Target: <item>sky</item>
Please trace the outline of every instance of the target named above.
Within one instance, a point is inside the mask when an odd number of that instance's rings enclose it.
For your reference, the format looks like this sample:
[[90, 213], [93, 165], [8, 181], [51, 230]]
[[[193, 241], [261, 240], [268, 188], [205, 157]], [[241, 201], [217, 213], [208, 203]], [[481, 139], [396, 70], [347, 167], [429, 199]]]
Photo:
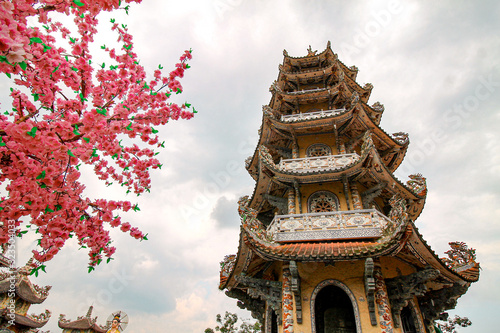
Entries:
[[[388, 133], [409, 132], [410, 144], [405, 161], [395, 174], [404, 183], [409, 174], [421, 173], [427, 178], [428, 192], [425, 209], [415, 224], [434, 251], [441, 257], [451, 241], [463, 241], [476, 250], [482, 270], [480, 278], [459, 301], [456, 310], [449, 313], [468, 317], [474, 324], [460, 333], [494, 332], [500, 301], [500, 175], [500, 34], [500, 3], [496, 1], [314, 1], [208, 0], [192, 1], [146, 0], [141, 5], [131, 5], [130, 16], [116, 15], [118, 22], [127, 24], [134, 37], [136, 52], [150, 74], [160, 63], [166, 68], [172, 66], [185, 49], [193, 48], [192, 67], [182, 81], [185, 91], [178, 99], [180, 103], [187, 101], [199, 111], [192, 120], [168, 123], [160, 132], [167, 145], [158, 157], [165, 167], [153, 173], [152, 193], [139, 197], [126, 197], [121, 188], [105, 187], [89, 175], [86, 179], [87, 191], [90, 197], [127, 198], [139, 204], [141, 211], [126, 215], [130, 222], [149, 234], [149, 240], [140, 242], [118, 231], [111, 231], [117, 251], [114, 261], [87, 274], [87, 253], [71, 242], [47, 265], [47, 273], [31, 280], [36, 284], [53, 286], [47, 301], [30, 309], [31, 313], [41, 313], [46, 308], [52, 310], [52, 318], [43, 329], [58, 333], [57, 320], [61, 313], [73, 320], [85, 314], [91, 304], [101, 325], [113, 311], [122, 310], [130, 316], [127, 332], [203, 332], [205, 328], [214, 326], [216, 314], [226, 311], [236, 312], [243, 318], [250, 318], [250, 313], [236, 308], [236, 301], [218, 290], [219, 263], [226, 254], [237, 253], [240, 220], [237, 213], [237, 198], [253, 193], [254, 182], [244, 169], [244, 161], [256, 148], [263, 107], [272, 98], [268, 88], [277, 77], [285, 48], [291, 56], [305, 56], [309, 45], [321, 53], [330, 40], [332, 49], [346, 65], [359, 67], [357, 83], [374, 85], [369, 103], [381, 102], [386, 107], [380, 126]], [[34, 239], [28, 236], [18, 243], [18, 265], [24, 264], [34, 246]], [[110, 24], [102, 24], [102, 40], [116, 38], [106, 32]], [[3, 92], [0, 107], [9, 107]], [[5, 92], [7, 84], [2, 80], [0, 89]], [[104, 14], [102, 23], [110, 19]]]

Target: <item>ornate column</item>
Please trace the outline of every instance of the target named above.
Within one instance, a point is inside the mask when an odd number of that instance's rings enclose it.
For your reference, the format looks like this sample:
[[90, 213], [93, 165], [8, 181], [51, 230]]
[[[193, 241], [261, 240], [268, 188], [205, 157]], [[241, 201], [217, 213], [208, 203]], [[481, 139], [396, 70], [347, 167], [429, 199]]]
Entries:
[[381, 268], [379, 263], [376, 263], [374, 268], [373, 275], [375, 279], [375, 301], [377, 308], [379, 316], [379, 322], [381, 330], [380, 333], [393, 333], [394, 329], [393, 328], [394, 326], [392, 318], [390, 305], [387, 291], [384, 278], [382, 274]]
[[295, 191], [293, 188], [289, 188], [288, 191], [288, 214], [295, 214], [296, 205], [295, 200]]
[[353, 200], [353, 205], [355, 210], [362, 209], [363, 209], [363, 207], [360, 194], [359, 193], [356, 185], [354, 184], [353, 184], [349, 187], [351, 187], [351, 192]]
[[293, 326], [294, 321], [293, 318], [293, 295], [291, 285], [291, 276], [289, 268], [284, 268], [283, 272], [282, 293], [282, 318], [283, 328], [282, 333], [294, 333]]

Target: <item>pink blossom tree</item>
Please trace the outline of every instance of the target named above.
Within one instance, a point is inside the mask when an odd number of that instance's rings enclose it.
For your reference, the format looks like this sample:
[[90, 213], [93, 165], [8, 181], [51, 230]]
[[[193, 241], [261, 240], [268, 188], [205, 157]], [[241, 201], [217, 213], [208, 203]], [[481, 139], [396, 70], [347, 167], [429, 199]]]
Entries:
[[[127, 191], [140, 195], [151, 188], [150, 170], [162, 167], [153, 149], [164, 146], [159, 141], [156, 127], [166, 124], [171, 119], [190, 119], [196, 111], [187, 103], [180, 105], [169, 102], [169, 96], [183, 92], [179, 80], [189, 66], [186, 61], [191, 58], [191, 51], [185, 51], [172, 72], [163, 74], [161, 65], [148, 80], [144, 67], [139, 64], [132, 39], [126, 26], [111, 20], [111, 29], [117, 36], [119, 48], [101, 47], [108, 56], [108, 66], [101, 60], [94, 62], [90, 49], [97, 31], [99, 12], [121, 9], [129, 10], [129, 6], [123, 7], [122, 0], [0, 0], [0, 70], [10, 78], [13, 87], [10, 92], [13, 102], [12, 109], [0, 114], [0, 184], [4, 189], [0, 202], [0, 244], [9, 241], [8, 225], [14, 223], [18, 236], [32, 229], [39, 235], [38, 248], [32, 253], [40, 268], [56, 255], [68, 239], [73, 237], [89, 251], [89, 272], [105, 258], [109, 261], [115, 251], [106, 224], [125, 232], [138, 239], [147, 239], [143, 232], [120, 219], [120, 212], [140, 209], [130, 202], [88, 198], [85, 194], [80, 165], [91, 165], [95, 174], [108, 185], [114, 182], [121, 185]], [[73, 31], [53, 18], [53, 13], [61, 13], [73, 18], [76, 27]], [[125, 0], [126, 4], [142, 0]], [[39, 23], [30, 24], [35, 17]], [[25, 230], [23, 223], [31, 227]]]

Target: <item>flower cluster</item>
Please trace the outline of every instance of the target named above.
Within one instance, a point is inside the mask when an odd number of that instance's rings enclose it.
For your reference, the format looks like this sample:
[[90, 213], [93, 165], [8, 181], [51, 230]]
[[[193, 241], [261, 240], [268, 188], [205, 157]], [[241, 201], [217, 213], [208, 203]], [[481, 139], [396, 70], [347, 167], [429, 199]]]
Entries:
[[[89, 198], [84, 195], [85, 186], [81, 181], [80, 165], [85, 164], [92, 166], [96, 175], [107, 184], [118, 183], [128, 191], [140, 195], [151, 187], [150, 170], [160, 168], [154, 149], [161, 147], [155, 126], [166, 124], [171, 119], [190, 119], [196, 111], [189, 104], [177, 105], [168, 101], [170, 96], [181, 93], [183, 88], [179, 81], [190, 66], [186, 63], [191, 57], [191, 51], [185, 51], [173, 71], [163, 74], [161, 65], [154, 73], [154, 77], [148, 80], [144, 69], [139, 63], [132, 39], [126, 26], [111, 20], [112, 31], [116, 32], [121, 49], [101, 47], [109, 56], [112, 65], [108, 67], [93, 62], [89, 48], [97, 32], [98, 12], [119, 9], [122, 0], [0, 0], [0, 71], [10, 77], [15, 88], [11, 89], [12, 109], [0, 115], [0, 183], [5, 187], [7, 195], [0, 198], [0, 221], [14, 220], [20, 235], [22, 221], [28, 221], [40, 236], [38, 249], [33, 251], [35, 260], [42, 263], [53, 258], [69, 238], [76, 237], [80, 245], [89, 249], [90, 267], [97, 265], [106, 257], [110, 258], [115, 251], [105, 224], [116, 227], [138, 239], [147, 239], [140, 230], [121, 220], [119, 212], [140, 209], [128, 201], [117, 201]], [[78, 31], [72, 31], [49, 17], [51, 12], [65, 13], [73, 18]], [[9, 241], [5, 222], [0, 228], [0, 244]], [[41, 26], [29, 27], [28, 17], [37, 17]], [[68, 50], [60, 47], [62, 40], [69, 45]], [[140, 2], [140, 0], [125, 0], [125, 2]]]

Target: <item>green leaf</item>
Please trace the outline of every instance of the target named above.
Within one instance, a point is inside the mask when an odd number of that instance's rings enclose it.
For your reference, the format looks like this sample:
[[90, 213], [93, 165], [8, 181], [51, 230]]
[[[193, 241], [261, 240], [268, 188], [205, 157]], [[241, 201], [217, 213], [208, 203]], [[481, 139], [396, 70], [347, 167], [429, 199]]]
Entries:
[[78, 69], [75, 67], [71, 67], [71, 71], [72, 70], [76, 72], [78, 72]]
[[53, 73], [57, 71], [59, 69], [60, 65], [60, 64], [51, 72]]
[[132, 46], [132, 44], [127, 45], [129, 46], [124, 45], [123, 48], [127, 49], [125, 50], [130, 50]]
[[160, 70], [164, 68], [163, 67], [160, 63], [158, 66], [158, 67]]
[[32, 205], [32, 201], [27, 201], [26, 204], [31, 205]]
[[31, 39], [30, 37], [30, 42], [29, 46], [30, 45], [34, 43], [43, 43], [42, 39], [37, 37], [33, 37]]
[[187, 103], [185, 103], [185, 106], [188, 108], [192, 107], [191, 106], [191, 104]]
[[198, 113], [198, 111], [194, 109], [196, 108], [193, 107], [193, 113]]
[[80, 0], [73, 0], [73, 3], [80, 7], [84, 6], [84, 3], [80, 2]]
[[74, 134], [76, 135], [80, 135], [79, 131], [78, 130], [78, 125], [75, 125], [75, 127], [73, 131]]
[[110, 22], [114, 24], [116, 20], [113, 18], [109, 20], [111, 21]]
[[122, 23], [122, 28], [125, 29], [127, 29], [127, 25], [123, 24]]
[[0, 137], [0, 147], [5, 146], [7, 145], [3, 142], [3, 141], [2, 137]]
[[44, 179], [46, 175], [46, 172], [47, 171], [43, 170], [40, 175], [37, 176], [36, 179]]
[[7, 116], [10, 114], [7, 110], [6, 112], [5, 110], [4, 115], [8, 115]]
[[35, 138], [37, 130], [37, 127], [34, 127], [29, 131], [26, 133], [33, 138]]
[[138, 204], [137, 204], [132, 207], [135, 212], [140, 211], [140, 207], [139, 209]]
[[41, 188], [47, 188], [47, 185], [45, 183], [41, 182], [37, 182]]
[[114, 159], [118, 158], [118, 154], [116, 153], [110, 157], [114, 158], [112, 159]]
[[160, 145], [160, 147], [165, 148], [164, 143], [165, 145], [165, 141], [163, 141]]
[[96, 153], [97, 149], [95, 148], [93, 148], [93, 152], [91, 156], [92, 157], [98, 157], [98, 154]]
[[159, 169], [161, 169], [163, 165], [164, 164], [159, 164], [157, 165]]
[[38, 101], [39, 99], [39, 95], [35, 93], [32, 94], [34, 98], [34, 101]]
[[79, 171], [79, 169], [81, 165], [82, 164], [79, 164], [74, 167]]
[[101, 49], [106, 49], [106, 45], [104, 43], [101, 47]]
[[102, 109], [96, 108], [96, 112], [102, 115], [107, 116], [107, 111], [106, 109]]
[[89, 266], [88, 269], [88, 273], [90, 273], [94, 270], [96, 269], [92, 266]]
[[71, 43], [75, 43], [76, 41], [76, 39], [75, 39], [71, 37], [70, 36], [70, 41]]
[[58, 204], [55, 206], [56, 211], [58, 211], [62, 209], [62, 206]]
[[186, 69], [188, 69], [192, 67], [188, 64], [186, 64]]
[[11, 74], [9, 73], [5, 73], [8, 78], [11, 78]]
[[40, 268], [44, 273], [46, 273], [46, 269], [45, 271], [46, 265], [41, 265]]
[[71, 152], [72, 151], [68, 149], [67, 154], [72, 157], [77, 157]]
[[106, 263], [108, 263], [112, 260], [114, 260], [114, 258], [111, 258], [111, 257], [107, 259]]
[[51, 49], [52, 48], [44, 43], [42, 44], [44, 48], [43, 52], [45, 52]]
[[182, 93], [182, 90], [179, 88], [177, 88], [176, 94], [178, 94]]
[[21, 68], [24, 72], [27, 68], [27, 63], [24, 61], [17, 64], [21, 67]]
[[142, 239], [144, 240], [148, 240], [147, 235], [148, 237], [148, 233], [145, 235], [144, 236]]
[[165, 94], [168, 99], [171, 95], [171, 93], [165, 93]]
[[131, 131], [133, 129], [131, 127], [132, 123], [131, 121], [126, 128], [126, 129]]
[[159, 132], [159, 131], [155, 129], [152, 127], [151, 126], [152, 133], [155, 134]]
[[90, 139], [86, 137], [84, 137], [83, 140], [87, 143], [91, 142], [90, 141]]
[[47, 205], [44, 212], [46, 213], [53, 212], [55, 211], [53, 210]]

